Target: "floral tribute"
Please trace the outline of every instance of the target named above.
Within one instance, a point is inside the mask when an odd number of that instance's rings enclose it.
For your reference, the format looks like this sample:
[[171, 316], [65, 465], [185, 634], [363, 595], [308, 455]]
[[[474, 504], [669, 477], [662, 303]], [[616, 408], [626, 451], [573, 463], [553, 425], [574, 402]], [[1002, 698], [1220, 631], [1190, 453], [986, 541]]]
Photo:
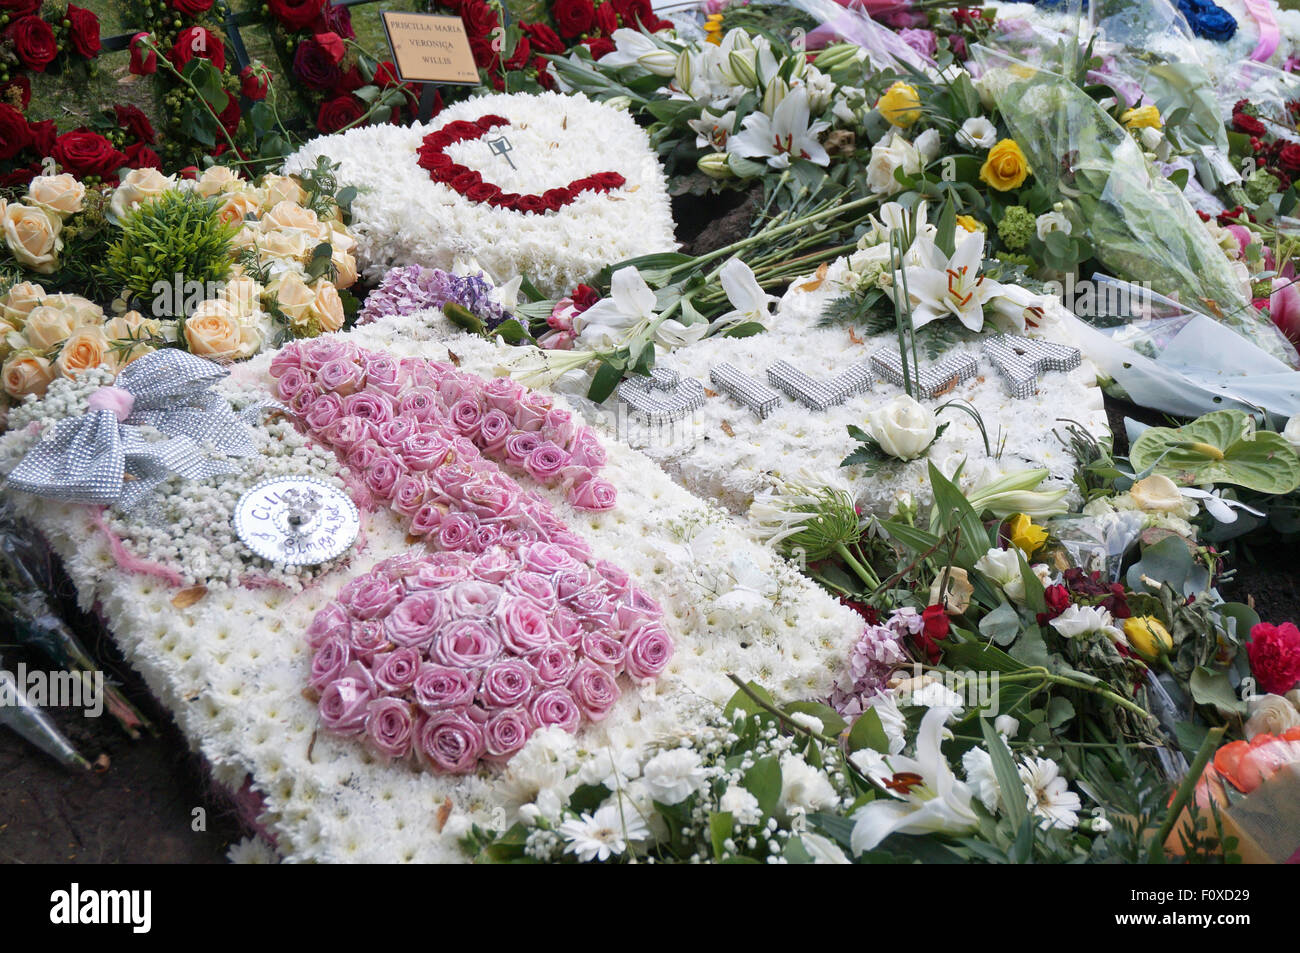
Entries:
[[530, 214], [539, 214], [560, 209], [572, 203], [581, 191], [608, 192], [623, 186], [627, 180], [620, 173], [610, 171], [602, 172], [571, 181], [565, 186], [550, 189], [541, 194], [524, 194], [505, 192], [495, 184], [485, 181], [480, 173], [456, 162], [446, 153], [446, 149], [455, 144], [479, 139], [491, 130], [510, 125], [509, 120], [501, 116], [487, 115], [475, 121], [455, 121], [425, 137], [418, 153], [418, 164], [428, 171], [432, 179], [449, 187], [469, 200]]
[[345, 586], [307, 631], [314, 652], [311, 679], [324, 725], [333, 732], [365, 736], [372, 749], [391, 759], [415, 754], [437, 772], [467, 773], [482, 760], [504, 761], [521, 748], [536, 728], [555, 725], [574, 732], [583, 720], [600, 721], [619, 697], [618, 675], [644, 680], [661, 674], [673, 650], [657, 604], [631, 585], [626, 571], [592, 559], [588, 544], [558, 519], [539, 495], [526, 492], [487, 456], [550, 486], [564, 486], [573, 505], [596, 511], [614, 506], [614, 487], [594, 475], [605, 461], [596, 438], [546, 398], [503, 378], [488, 381], [445, 364], [416, 358], [398, 360], [329, 339], [284, 348], [271, 362], [278, 392], [311, 432], [338, 451], [375, 501], [387, 503], [410, 520], [409, 531], [440, 551], [392, 558]]

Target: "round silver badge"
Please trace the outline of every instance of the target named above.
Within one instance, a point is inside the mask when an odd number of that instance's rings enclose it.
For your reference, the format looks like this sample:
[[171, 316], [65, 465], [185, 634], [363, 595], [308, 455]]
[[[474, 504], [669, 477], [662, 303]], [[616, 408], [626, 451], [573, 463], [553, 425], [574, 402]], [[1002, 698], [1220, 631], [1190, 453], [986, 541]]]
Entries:
[[316, 477], [304, 476], [287, 476], [267, 479], [259, 483], [241, 497], [235, 508], [234, 527], [241, 541], [257, 555], [273, 563], [296, 565], [314, 565], [336, 558], [351, 546], [359, 533], [360, 519], [357, 507], [345, 492]]

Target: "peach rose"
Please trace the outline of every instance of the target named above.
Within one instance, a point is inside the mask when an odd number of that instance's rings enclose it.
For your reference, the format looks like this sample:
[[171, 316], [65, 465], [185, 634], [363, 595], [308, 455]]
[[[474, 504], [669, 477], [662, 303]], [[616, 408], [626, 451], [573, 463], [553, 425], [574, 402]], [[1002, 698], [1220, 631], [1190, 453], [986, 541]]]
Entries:
[[85, 186], [69, 173], [55, 175], [45, 175], [32, 178], [26, 198], [28, 202], [50, 213], [64, 217], [81, 211], [84, 206]]
[[49, 360], [29, 353], [22, 355], [15, 355], [6, 362], [2, 372], [5, 390], [12, 398], [19, 399], [29, 394], [43, 396], [54, 377]]
[[269, 208], [285, 201], [297, 204], [305, 202], [307, 197], [305, 192], [297, 181], [291, 177], [278, 175], [267, 175], [262, 182], [262, 187], [266, 194], [264, 205]]
[[222, 295], [223, 299], [230, 303], [234, 309], [236, 314], [242, 317], [250, 315], [260, 310], [260, 301], [263, 288], [257, 281], [249, 277], [242, 275], [229, 280], [226, 284]]
[[58, 255], [64, 245], [59, 235], [62, 225], [61, 218], [42, 209], [17, 203], [0, 203], [0, 224], [6, 244], [17, 261], [40, 274], [52, 274], [58, 266]]
[[190, 351], [198, 356], [215, 360], [233, 360], [240, 354], [242, 347], [242, 337], [241, 326], [232, 306], [224, 300], [214, 299], [204, 302], [185, 320], [184, 335]]
[[261, 219], [263, 230], [268, 231], [274, 229], [293, 229], [308, 232], [317, 232], [322, 224], [314, 211], [290, 201], [280, 201]]
[[226, 224], [239, 224], [245, 221], [247, 215], [256, 216], [258, 209], [256, 199], [245, 192], [241, 191], [228, 194], [218, 209], [217, 216], [220, 221]]
[[[153, 319], [146, 319], [137, 311], [132, 310], [107, 322], [103, 327], [103, 331], [109, 342], [118, 343], [161, 337], [161, 323]], [[118, 347], [113, 353], [112, 361], [118, 368], [126, 366], [156, 349], [148, 343], [136, 343], [126, 347]]]
[[204, 171], [202, 176], [198, 179], [194, 188], [199, 195], [206, 197], [212, 197], [227, 192], [236, 191], [245, 185], [244, 180], [234, 171], [228, 167], [222, 166], [212, 166]]
[[326, 279], [319, 279], [316, 284], [312, 309], [319, 321], [321, 332], [332, 332], [340, 329], [344, 321], [344, 309], [342, 301], [334, 284]]
[[259, 245], [259, 253], [270, 258], [288, 261], [307, 261], [316, 243], [304, 232], [293, 230], [275, 230], [261, 235]]
[[332, 253], [331, 260], [336, 273], [334, 281], [337, 288], [347, 288], [353, 285], [358, 277], [357, 266], [354, 256], [346, 252], [340, 251], [337, 246], [332, 246]]
[[27, 317], [23, 331], [23, 337], [28, 347], [38, 351], [48, 351], [65, 341], [80, 324], [73, 312], [48, 305], [42, 305], [33, 309]]
[[75, 377], [87, 370], [96, 368], [105, 363], [113, 363], [108, 339], [102, 327], [83, 327], [74, 331], [65, 342], [55, 362], [55, 368], [62, 377]]
[[155, 168], [141, 168], [132, 170], [122, 179], [120, 185], [114, 191], [109, 203], [109, 210], [116, 218], [121, 219], [131, 210], [143, 203], [154, 199], [175, 187], [175, 178], [165, 176]]
[[311, 317], [309, 312], [315, 302], [316, 294], [305, 283], [297, 272], [286, 272], [274, 281], [267, 289], [276, 299], [279, 308], [285, 315], [296, 330], [306, 329]]
[[74, 319], [74, 326], [79, 326], [95, 323], [102, 323], [104, 316], [103, 310], [99, 305], [80, 295], [61, 293], [57, 293], [45, 297], [39, 304], [68, 314]]
[[41, 285], [29, 282], [23, 282], [11, 286], [6, 294], [0, 297], [0, 316], [20, 328], [28, 314], [48, 296]]

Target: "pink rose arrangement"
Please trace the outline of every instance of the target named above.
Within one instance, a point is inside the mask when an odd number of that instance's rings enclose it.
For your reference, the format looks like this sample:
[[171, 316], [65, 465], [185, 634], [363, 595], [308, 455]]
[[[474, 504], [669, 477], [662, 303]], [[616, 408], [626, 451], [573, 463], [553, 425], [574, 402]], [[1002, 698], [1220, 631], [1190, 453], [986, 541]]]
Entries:
[[469, 773], [482, 763], [501, 764], [522, 748], [534, 730], [553, 725], [574, 733], [584, 722], [604, 719], [620, 696], [618, 678], [624, 674], [638, 681], [659, 676], [674, 650], [657, 605], [628, 582], [625, 573], [607, 563], [585, 563], [552, 543], [535, 541], [511, 550], [499, 545], [477, 555], [464, 551], [408, 554], [391, 558], [343, 587], [336, 598], [316, 616], [306, 635], [313, 650], [309, 685], [318, 693], [320, 722], [332, 733], [360, 738], [381, 757], [392, 760], [412, 759], [438, 773]]

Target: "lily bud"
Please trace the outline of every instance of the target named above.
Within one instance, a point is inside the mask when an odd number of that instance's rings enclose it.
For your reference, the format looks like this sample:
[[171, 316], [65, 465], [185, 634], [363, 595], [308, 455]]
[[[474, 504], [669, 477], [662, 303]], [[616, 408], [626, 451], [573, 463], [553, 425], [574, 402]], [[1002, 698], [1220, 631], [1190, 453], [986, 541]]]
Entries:
[[700, 158], [697, 164], [698, 169], [711, 178], [719, 181], [734, 177], [734, 173], [730, 167], [726, 153], [711, 153]]
[[773, 116], [777, 107], [790, 91], [789, 83], [777, 76], [769, 82], [764, 92], [762, 103], [762, 111], [769, 116]]
[[675, 69], [675, 79], [678, 86], [683, 92], [689, 94], [693, 76], [693, 65], [690, 51], [684, 51], [676, 58]]
[[640, 55], [637, 59], [638, 65], [649, 72], [664, 77], [672, 76], [676, 73], [678, 57], [668, 50], [662, 49], [657, 49]]
[[758, 78], [755, 64], [757, 55], [753, 49], [747, 50], [733, 50], [728, 57], [727, 71], [736, 85], [752, 88], [758, 87]]

